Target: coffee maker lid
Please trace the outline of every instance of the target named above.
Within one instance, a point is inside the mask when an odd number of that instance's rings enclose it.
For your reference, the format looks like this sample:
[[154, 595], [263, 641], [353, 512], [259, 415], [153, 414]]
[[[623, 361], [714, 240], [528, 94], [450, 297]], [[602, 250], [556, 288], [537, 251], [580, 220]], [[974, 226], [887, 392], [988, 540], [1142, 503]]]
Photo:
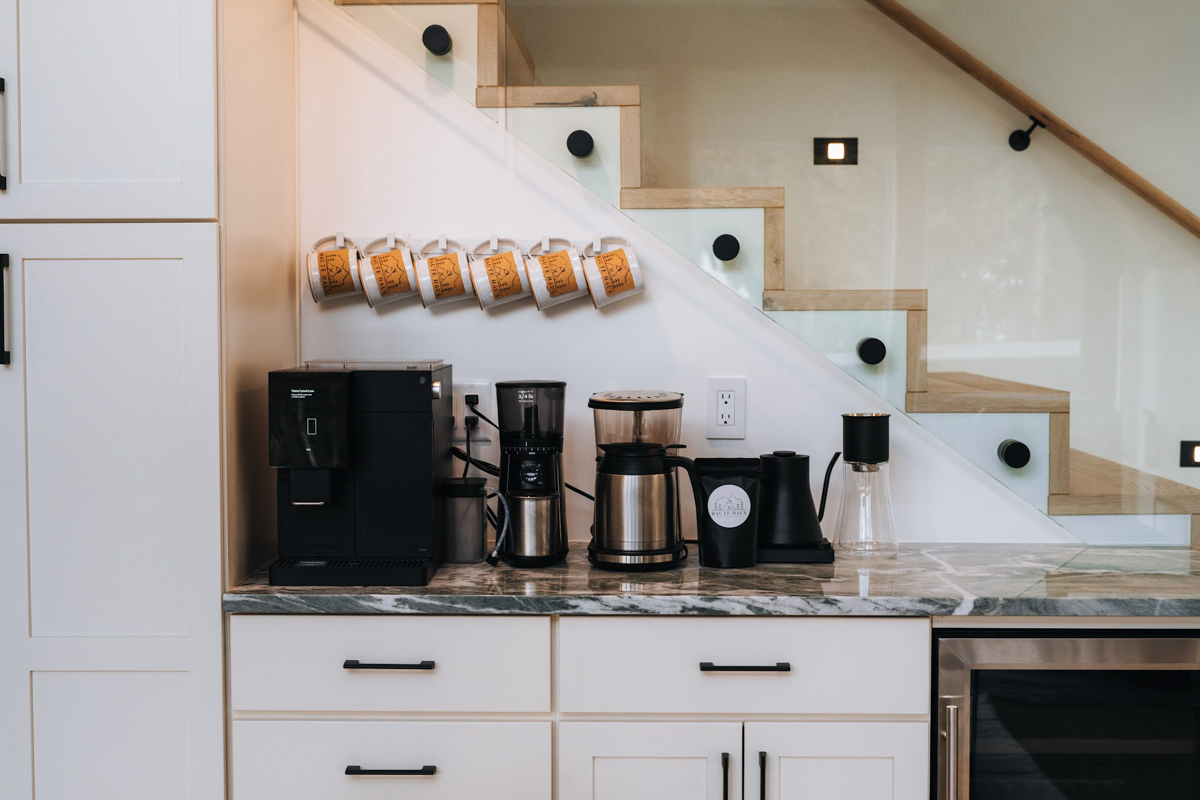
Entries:
[[638, 411], [646, 411], [683, 408], [683, 393], [653, 390], [616, 390], [592, 394], [588, 404], [589, 408], [611, 410]]

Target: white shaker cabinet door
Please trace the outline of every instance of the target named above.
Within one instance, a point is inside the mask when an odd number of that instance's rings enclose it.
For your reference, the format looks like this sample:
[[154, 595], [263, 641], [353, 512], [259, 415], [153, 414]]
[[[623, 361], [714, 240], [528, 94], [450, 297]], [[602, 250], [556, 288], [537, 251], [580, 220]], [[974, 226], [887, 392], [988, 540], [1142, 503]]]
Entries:
[[741, 779], [742, 727], [740, 723], [588, 722], [563, 722], [558, 725], [558, 800], [726, 800], [739, 796], [737, 787]]
[[0, 224], [0, 250], [9, 266], [2, 271], [4, 347], [12, 356], [0, 368], [0, 735], [0, 766], [6, 799], [29, 800], [36, 784], [38, 800], [217, 800], [223, 788], [220, 490], [218, 230], [214, 223], [185, 224]]
[[215, 8], [211, 0], [0, 0], [0, 77], [5, 83], [0, 99], [0, 170], [6, 184], [0, 192], [0, 219], [216, 219]]
[[928, 800], [928, 725], [923, 722], [782, 722], [778, 723], [745, 723], [745, 800], [808, 800], [815, 797], [824, 800]]

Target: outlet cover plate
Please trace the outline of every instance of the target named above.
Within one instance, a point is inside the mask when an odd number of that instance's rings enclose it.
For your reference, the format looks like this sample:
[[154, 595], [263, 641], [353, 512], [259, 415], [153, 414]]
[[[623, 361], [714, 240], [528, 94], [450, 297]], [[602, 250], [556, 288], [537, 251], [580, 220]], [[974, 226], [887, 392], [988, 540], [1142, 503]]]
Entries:
[[[707, 379], [705, 433], [707, 439], [746, 439], [746, 399], [747, 391], [745, 378], [717, 378], [711, 377]], [[723, 424], [719, 418], [729, 413], [727, 402], [727, 393], [732, 393], [732, 424]]]

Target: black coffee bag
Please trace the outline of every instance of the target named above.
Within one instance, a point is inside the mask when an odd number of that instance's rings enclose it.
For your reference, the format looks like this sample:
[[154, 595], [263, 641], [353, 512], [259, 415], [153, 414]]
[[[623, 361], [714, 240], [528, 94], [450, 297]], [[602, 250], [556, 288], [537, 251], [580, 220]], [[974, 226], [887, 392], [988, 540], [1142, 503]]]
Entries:
[[702, 491], [701, 504], [704, 513], [698, 523], [699, 563], [703, 567], [726, 568], [753, 567], [756, 562], [756, 545], [757, 511], [756, 504], [759, 458], [697, 458], [695, 464]]

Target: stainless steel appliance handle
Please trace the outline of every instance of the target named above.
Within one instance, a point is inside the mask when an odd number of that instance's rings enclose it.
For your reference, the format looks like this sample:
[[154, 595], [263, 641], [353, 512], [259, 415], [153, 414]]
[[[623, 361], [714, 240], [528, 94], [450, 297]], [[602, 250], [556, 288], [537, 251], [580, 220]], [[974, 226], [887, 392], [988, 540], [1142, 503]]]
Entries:
[[766, 800], [766, 783], [767, 755], [766, 751], [759, 751], [759, 758], [760, 782], [760, 800]]
[[417, 769], [382, 769], [376, 770], [364, 769], [360, 766], [356, 765], [350, 765], [345, 768], [345, 774], [353, 776], [402, 776], [425, 775], [435, 775], [437, 770], [436, 766], [427, 765]]
[[9, 254], [0, 254], [0, 365], [11, 365], [11, 353], [5, 346], [5, 337], [6, 325], [5, 318], [6, 302], [4, 288], [4, 272], [6, 272], [9, 266]]
[[431, 660], [426, 660], [416, 663], [362, 663], [357, 660], [344, 660], [343, 669], [386, 670], [433, 670], [435, 667], [435, 662]]
[[721, 755], [722, 773], [722, 800], [729, 800], [729, 753], [724, 751]]
[[790, 662], [778, 662], [773, 665], [717, 665], [712, 662], [700, 662], [699, 667], [701, 672], [791, 672]]
[[947, 752], [947, 800], [957, 800], [958, 794], [958, 705], [946, 705], [946, 728], [945, 732]]
[[0, 77], [0, 191], [7, 191], [7, 102], [5, 88], [5, 80]]
[[325, 501], [292, 501], [290, 505], [297, 506], [302, 506], [319, 507], [325, 505]]

